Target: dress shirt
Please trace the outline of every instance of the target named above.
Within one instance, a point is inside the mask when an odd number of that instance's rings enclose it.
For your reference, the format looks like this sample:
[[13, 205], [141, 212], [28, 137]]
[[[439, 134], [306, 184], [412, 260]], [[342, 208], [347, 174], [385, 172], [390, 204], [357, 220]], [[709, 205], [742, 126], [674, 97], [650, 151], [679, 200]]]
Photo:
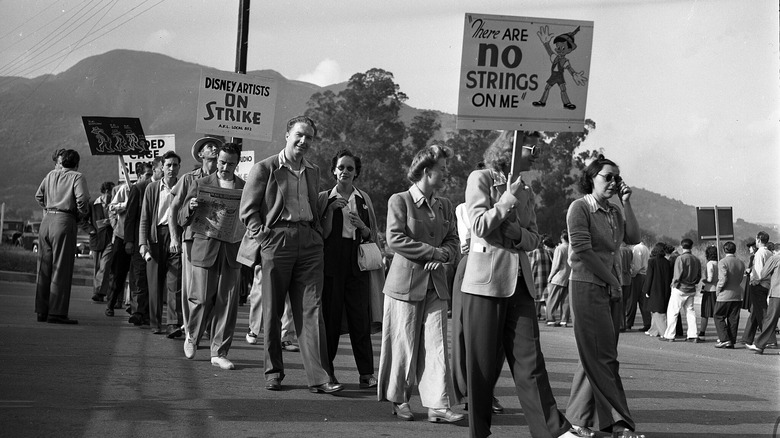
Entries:
[[75, 216], [86, 216], [90, 213], [89, 199], [90, 197], [86, 181], [81, 173], [72, 169], [51, 170], [42, 181], [35, 195], [37, 202], [45, 209], [62, 211], [71, 213]]
[[[158, 206], [158, 221], [157, 226], [164, 226], [168, 224], [169, 209], [174, 196], [173, 191], [173, 187], [166, 185], [165, 179], [161, 180], [159, 197]], [[174, 186], [176, 185], [174, 181]]]
[[[349, 212], [357, 212], [357, 206], [356, 197], [362, 198], [362, 194], [353, 187], [352, 193], [351, 193], [346, 206], [342, 208], [342, 237], [349, 239], [356, 239], [355, 234], [356, 228], [349, 219]], [[329, 199], [337, 198], [344, 198], [338, 192], [335, 185], [329, 193]]]
[[285, 167], [289, 172], [280, 172], [283, 178], [286, 178], [287, 184], [279, 187], [284, 187], [285, 193], [283, 193], [285, 204], [280, 219], [292, 222], [309, 222], [313, 220], [313, 213], [310, 208], [306, 176], [304, 170], [305, 167], [314, 168], [304, 157], [301, 163], [301, 168], [298, 170], [293, 169], [292, 164], [286, 157], [283, 149], [279, 154], [280, 169]]
[[750, 285], [759, 285], [769, 290], [771, 283], [769, 279], [764, 280], [760, 280], [763, 276], [763, 270], [766, 263], [772, 256], [772, 252], [765, 247], [760, 247], [754, 255], [753, 266], [750, 276]]
[[640, 242], [633, 247], [632, 252], [633, 255], [632, 260], [631, 275], [633, 277], [639, 274], [645, 275], [646, 273], [647, 267], [649, 260], [650, 253], [648, 248], [643, 244], [645, 243]]

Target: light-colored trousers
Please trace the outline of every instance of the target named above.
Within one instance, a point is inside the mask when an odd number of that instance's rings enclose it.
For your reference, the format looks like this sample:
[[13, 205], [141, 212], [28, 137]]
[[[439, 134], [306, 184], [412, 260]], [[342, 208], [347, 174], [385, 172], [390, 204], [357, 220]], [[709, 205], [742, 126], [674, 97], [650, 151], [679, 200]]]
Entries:
[[[248, 325], [251, 332], [258, 336], [261, 331], [263, 326], [262, 284], [262, 266], [257, 264], [254, 268], [254, 277], [249, 296], [250, 307]], [[281, 318], [281, 341], [284, 342], [288, 341], [293, 342], [295, 338], [295, 331], [292, 312], [290, 305], [289, 294], [285, 301], [285, 307], [284, 312]]]
[[186, 322], [188, 335], [194, 337], [196, 346], [210, 321], [211, 357], [224, 357], [228, 354], [233, 338], [237, 318], [239, 295], [240, 267], [233, 268], [229, 265], [223, 246], [214, 264], [208, 268], [191, 265], [190, 278], [190, 288], [187, 301], [189, 309], [189, 316]]
[[656, 312], [651, 312], [652, 318], [651, 328], [648, 330], [647, 334], [651, 336], [660, 336], [664, 335], [667, 329], [667, 317], [666, 313]]
[[381, 349], [378, 382], [378, 401], [386, 400], [396, 403], [409, 402], [415, 381], [418, 385], [422, 405], [427, 408], [438, 409], [450, 407], [450, 398], [454, 396], [454, 389], [449, 364], [447, 337], [447, 302], [440, 299], [434, 289], [429, 289], [424, 300], [416, 302], [401, 301], [391, 297], [385, 297]]
[[695, 292], [685, 293], [676, 288], [672, 288], [670, 299], [667, 309], [666, 317], [667, 321], [667, 326], [663, 337], [667, 339], [674, 339], [677, 322], [680, 313], [685, 310], [687, 322], [687, 338], [691, 339], [697, 337], [697, 328], [696, 317], [694, 307], [694, 300]]
[[110, 287], [112, 287], [113, 275], [111, 268], [111, 264], [113, 255], [113, 237], [111, 243], [110, 241], [102, 251], [93, 251], [94, 267], [94, 294], [97, 295], [106, 296]]

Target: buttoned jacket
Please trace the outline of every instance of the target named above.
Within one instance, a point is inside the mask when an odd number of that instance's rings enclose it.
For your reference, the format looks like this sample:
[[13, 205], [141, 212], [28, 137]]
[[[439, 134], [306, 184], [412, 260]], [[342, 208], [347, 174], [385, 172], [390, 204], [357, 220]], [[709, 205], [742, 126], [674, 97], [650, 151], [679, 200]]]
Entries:
[[466, 191], [466, 204], [472, 231], [471, 243], [461, 290], [468, 294], [506, 298], [514, 294], [519, 276], [524, 280], [529, 293], [534, 292], [533, 277], [530, 263], [526, 253], [538, 247], [540, 240], [537, 228], [533, 193], [529, 191], [526, 201], [522, 203], [510, 192], [506, 192], [506, 179], [504, 175], [492, 169], [484, 169], [472, 172], [468, 179]]
[[[286, 186], [290, 176], [282, 173], [290, 171], [280, 165], [279, 155], [275, 154], [254, 165], [247, 177], [245, 188], [242, 195], [239, 211], [240, 219], [247, 229], [240, 246], [238, 256], [238, 262], [248, 266], [253, 266], [261, 262], [260, 251], [262, 243], [269, 233], [271, 229], [280, 219], [285, 207], [285, 201], [283, 193], [287, 193]], [[321, 234], [322, 231], [319, 220], [320, 215], [317, 209], [318, 189], [320, 174], [319, 168], [304, 159], [303, 163], [307, 186], [309, 204], [313, 218], [310, 225]]]
[[443, 248], [448, 255], [447, 263], [455, 263], [458, 252], [459, 241], [454, 209], [449, 199], [433, 196], [430, 208], [418, 189], [414, 188], [404, 192], [393, 194], [388, 201], [387, 226], [386, 231], [387, 245], [395, 254], [386, 278], [383, 291], [386, 295], [402, 301], [417, 302], [425, 299], [429, 283], [432, 283], [440, 299], [446, 300], [450, 298], [447, 272], [444, 266], [432, 271], [424, 270], [426, 263], [432, 260], [436, 248]]

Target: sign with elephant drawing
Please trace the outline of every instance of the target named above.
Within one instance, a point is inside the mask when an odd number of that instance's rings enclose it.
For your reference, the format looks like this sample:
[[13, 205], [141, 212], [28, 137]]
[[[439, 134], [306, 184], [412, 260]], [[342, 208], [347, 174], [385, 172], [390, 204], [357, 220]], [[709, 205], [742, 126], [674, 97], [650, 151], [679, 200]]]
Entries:
[[567, 132], [582, 131], [584, 127], [593, 33], [593, 22], [557, 19], [488, 15], [466, 13], [465, 20], [459, 91], [457, 129], [492, 129], [533, 130]]

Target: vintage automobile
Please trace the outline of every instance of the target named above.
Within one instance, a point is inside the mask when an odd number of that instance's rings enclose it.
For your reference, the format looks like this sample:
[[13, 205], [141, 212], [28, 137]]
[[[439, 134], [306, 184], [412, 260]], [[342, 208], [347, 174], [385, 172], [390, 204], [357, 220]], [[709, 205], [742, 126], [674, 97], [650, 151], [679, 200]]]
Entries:
[[34, 252], [38, 252], [39, 247], [39, 243], [38, 238], [40, 226], [40, 221], [27, 221], [24, 227], [23, 231], [21, 235], [17, 240], [16, 244], [26, 249]]
[[24, 226], [24, 222], [20, 220], [4, 220], [2, 228], [2, 243], [10, 245], [17, 245], [17, 240], [21, 237], [23, 230]]
[[[25, 225], [23, 232], [17, 240], [17, 245], [37, 253], [39, 249], [39, 242], [38, 237], [40, 226], [40, 221], [28, 221], [27, 225]], [[90, 244], [88, 232], [79, 229], [77, 236], [75, 257], [89, 257], [90, 253]]]

